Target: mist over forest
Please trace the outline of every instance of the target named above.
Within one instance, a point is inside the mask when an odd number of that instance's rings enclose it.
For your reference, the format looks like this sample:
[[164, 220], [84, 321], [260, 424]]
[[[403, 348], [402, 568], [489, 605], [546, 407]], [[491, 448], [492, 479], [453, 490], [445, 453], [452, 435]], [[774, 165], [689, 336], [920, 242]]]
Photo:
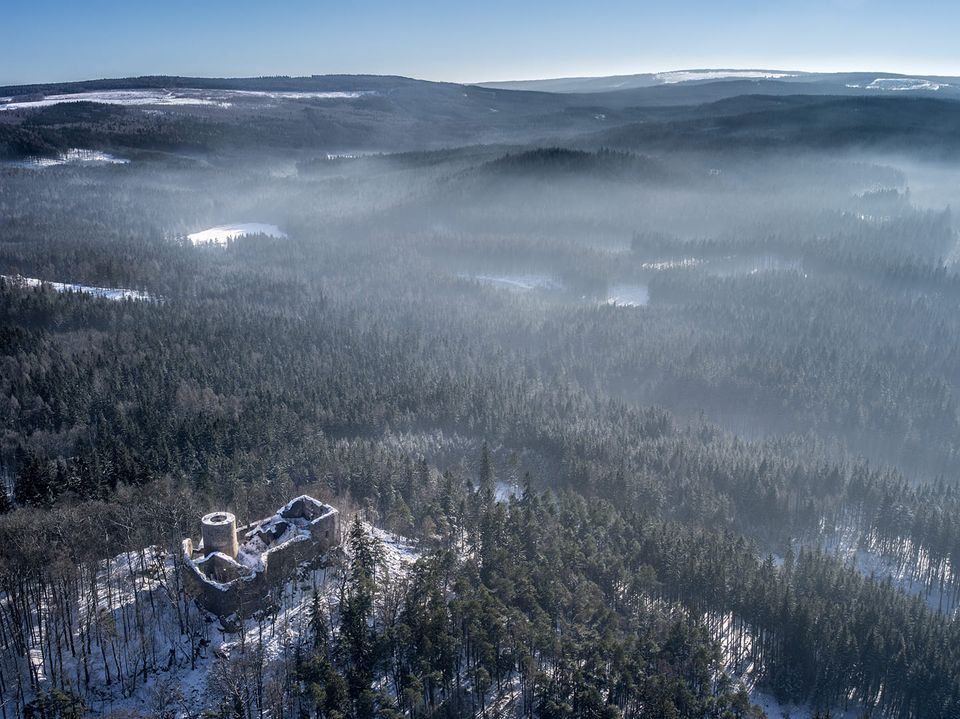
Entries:
[[[641, 78], [616, 91], [601, 83], [460, 85], [370, 75], [232, 80], [160, 77], [0, 89], [0, 717], [339, 717], [890, 717], [960, 717], [960, 325], [960, 100], [946, 78], [900, 79], [863, 73], [786, 78], [707, 77], [664, 85]], [[306, 493], [340, 509], [344, 544], [278, 587], [269, 606], [225, 619], [204, 611], [182, 587], [181, 539], [199, 536], [201, 514], [228, 509], [245, 526]]]

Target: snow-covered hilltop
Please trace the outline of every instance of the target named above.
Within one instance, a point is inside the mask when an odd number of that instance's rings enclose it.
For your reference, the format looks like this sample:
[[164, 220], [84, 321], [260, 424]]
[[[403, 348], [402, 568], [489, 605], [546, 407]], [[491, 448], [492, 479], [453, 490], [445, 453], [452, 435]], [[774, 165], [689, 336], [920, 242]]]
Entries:
[[[260, 678], [261, 687], [291, 672], [295, 655], [314, 641], [312, 625], [319, 611], [330, 623], [337, 624], [350, 554], [339, 552], [319, 565], [304, 566], [299, 573], [277, 589], [271, 611], [258, 612], [237, 624], [221, 624], [183, 593], [176, 556], [157, 546], [119, 555], [101, 563], [92, 582], [76, 585], [77, 595], [67, 600], [76, 608], [66, 617], [55, 608], [62, 598], [55, 587], [38, 587], [39, 603], [31, 607], [34, 632], [27, 635], [28, 646], [22, 657], [4, 656], [0, 669], [7, 685], [21, 684], [11, 709], [54, 687], [67, 687], [95, 713], [149, 716], [193, 717], [205, 710], [218, 710], [230, 689], [227, 677]], [[402, 580], [420, 555], [416, 546], [389, 532], [364, 524], [365, 531], [379, 542], [381, 574], [377, 580], [384, 585]], [[73, 635], [61, 652], [52, 652], [43, 638], [49, 632]]]

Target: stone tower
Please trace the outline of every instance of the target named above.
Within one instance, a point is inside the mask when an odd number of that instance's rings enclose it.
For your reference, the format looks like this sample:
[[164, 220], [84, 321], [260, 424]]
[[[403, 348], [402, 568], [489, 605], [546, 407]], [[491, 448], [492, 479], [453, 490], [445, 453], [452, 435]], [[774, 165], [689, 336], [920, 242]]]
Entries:
[[204, 554], [208, 555], [214, 552], [220, 552], [235, 560], [238, 554], [237, 526], [235, 516], [229, 512], [222, 511], [210, 513], [202, 517], [201, 524], [202, 541]]

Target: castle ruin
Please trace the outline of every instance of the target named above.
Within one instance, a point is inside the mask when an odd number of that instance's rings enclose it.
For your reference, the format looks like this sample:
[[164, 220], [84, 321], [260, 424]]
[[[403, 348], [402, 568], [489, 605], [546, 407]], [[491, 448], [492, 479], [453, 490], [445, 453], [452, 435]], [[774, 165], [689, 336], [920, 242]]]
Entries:
[[204, 608], [221, 617], [251, 612], [269, 605], [270, 590], [291, 578], [300, 564], [317, 560], [330, 549], [339, 546], [341, 540], [338, 510], [307, 495], [303, 495], [292, 500], [274, 515], [239, 528], [233, 513], [222, 511], [209, 513], [201, 518], [201, 541], [196, 547], [190, 537], [182, 541], [182, 558], [185, 589]]

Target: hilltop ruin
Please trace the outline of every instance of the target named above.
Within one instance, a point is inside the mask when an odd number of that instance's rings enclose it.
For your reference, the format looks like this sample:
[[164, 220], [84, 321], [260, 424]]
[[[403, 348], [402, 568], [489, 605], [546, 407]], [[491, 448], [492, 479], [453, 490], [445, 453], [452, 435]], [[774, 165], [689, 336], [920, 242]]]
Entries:
[[238, 528], [234, 514], [225, 511], [211, 512], [201, 519], [202, 539], [196, 547], [190, 537], [182, 541], [182, 557], [185, 589], [204, 608], [223, 618], [236, 613], [245, 614], [267, 606], [271, 589], [288, 580], [301, 563], [317, 560], [331, 549], [339, 546], [341, 539], [338, 510], [307, 495], [303, 495], [292, 500], [272, 516]]

